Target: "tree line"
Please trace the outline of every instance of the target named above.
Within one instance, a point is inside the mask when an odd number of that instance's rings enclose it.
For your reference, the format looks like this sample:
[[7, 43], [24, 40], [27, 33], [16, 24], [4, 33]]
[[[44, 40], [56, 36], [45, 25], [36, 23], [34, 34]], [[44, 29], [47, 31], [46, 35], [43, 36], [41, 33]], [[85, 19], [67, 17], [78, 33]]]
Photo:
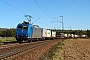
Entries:
[[16, 29], [12, 28], [9, 29], [5, 28], [0, 28], [0, 36], [3, 37], [15, 37], [16, 33]]
[[[63, 33], [67, 34], [71, 34], [82, 35], [88, 35], [86, 36], [90, 37], [90, 30], [86, 29], [88, 30], [61, 30], [57, 29], [59, 30], [53, 29], [54, 32], [55, 30], [57, 34]], [[16, 33], [16, 29], [14, 28], [6, 29], [8, 28], [0, 28], [0, 36], [3, 37], [15, 37]]]

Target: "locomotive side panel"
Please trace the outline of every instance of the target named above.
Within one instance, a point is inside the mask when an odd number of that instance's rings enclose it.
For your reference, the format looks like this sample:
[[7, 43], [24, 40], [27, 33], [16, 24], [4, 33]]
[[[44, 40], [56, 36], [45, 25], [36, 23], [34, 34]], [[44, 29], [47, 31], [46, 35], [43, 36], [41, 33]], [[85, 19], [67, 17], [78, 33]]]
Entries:
[[31, 38], [41, 38], [41, 28], [37, 27], [34, 26], [32, 32], [33, 30], [33, 33]]

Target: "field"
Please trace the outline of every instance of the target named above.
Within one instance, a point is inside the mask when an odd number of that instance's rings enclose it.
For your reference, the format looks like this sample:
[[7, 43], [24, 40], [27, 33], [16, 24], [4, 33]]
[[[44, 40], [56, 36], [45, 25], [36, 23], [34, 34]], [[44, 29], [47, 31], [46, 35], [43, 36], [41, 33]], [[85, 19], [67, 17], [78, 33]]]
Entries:
[[64, 45], [62, 49], [63, 49], [62, 52], [62, 60], [90, 60], [90, 39], [79, 39], [75, 40], [68, 40], [68, 42]]
[[4, 42], [12, 42], [17, 40], [13, 37], [3, 37], [5, 38], [1, 37], [0, 38], [0, 44], [2, 44]]
[[[65, 40], [66, 41], [65, 44], [62, 45], [62, 49], [58, 48], [59, 49], [55, 52], [53, 53], [55, 53], [54, 56], [52, 56], [51, 60], [90, 60], [90, 39], [68, 39], [67, 41]], [[61, 45], [60, 44], [60, 46], [61, 46]]]

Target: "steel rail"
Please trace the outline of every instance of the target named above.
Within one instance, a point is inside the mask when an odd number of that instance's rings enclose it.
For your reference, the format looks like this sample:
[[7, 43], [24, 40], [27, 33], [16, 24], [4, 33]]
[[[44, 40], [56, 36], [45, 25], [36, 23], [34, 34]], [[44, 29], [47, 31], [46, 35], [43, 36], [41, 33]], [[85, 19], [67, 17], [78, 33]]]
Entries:
[[2, 49], [0, 49], [0, 59], [4, 59], [14, 55], [19, 54], [19, 53], [27, 50], [32, 49], [36, 47], [42, 46], [48, 43], [50, 43], [50, 41], [43, 41], [39, 42], [32, 44], [19, 45], [18, 46], [10, 47]]

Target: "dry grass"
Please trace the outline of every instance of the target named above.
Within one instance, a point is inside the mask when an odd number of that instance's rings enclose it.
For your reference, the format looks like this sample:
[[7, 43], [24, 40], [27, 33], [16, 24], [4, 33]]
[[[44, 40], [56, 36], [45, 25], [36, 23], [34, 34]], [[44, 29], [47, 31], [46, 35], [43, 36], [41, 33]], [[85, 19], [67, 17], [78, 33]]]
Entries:
[[61, 55], [62, 60], [90, 60], [90, 39], [71, 39], [73, 40], [68, 40], [68, 44], [67, 42], [62, 48], [63, 49]]

